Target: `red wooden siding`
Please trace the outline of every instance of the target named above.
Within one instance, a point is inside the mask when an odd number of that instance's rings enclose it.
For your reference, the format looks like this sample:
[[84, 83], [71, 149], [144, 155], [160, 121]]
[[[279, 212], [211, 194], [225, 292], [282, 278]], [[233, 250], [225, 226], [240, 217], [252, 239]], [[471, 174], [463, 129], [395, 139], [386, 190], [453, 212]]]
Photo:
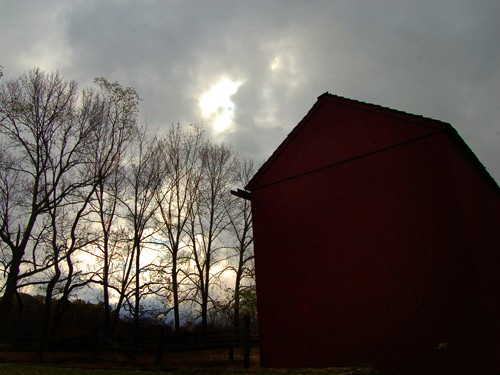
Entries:
[[[251, 191], [254, 231], [262, 363], [264, 367], [311, 367], [350, 366], [371, 363], [383, 369], [392, 368], [403, 373], [432, 373], [443, 367], [454, 374], [500, 372], [499, 352], [500, 284], [498, 274], [500, 263], [500, 198], [469, 160], [443, 130], [444, 126], [438, 122], [432, 127], [349, 106], [320, 100], [315, 112], [304, 120], [300, 131], [294, 132], [248, 186]], [[438, 349], [440, 343], [446, 343], [446, 348]]]

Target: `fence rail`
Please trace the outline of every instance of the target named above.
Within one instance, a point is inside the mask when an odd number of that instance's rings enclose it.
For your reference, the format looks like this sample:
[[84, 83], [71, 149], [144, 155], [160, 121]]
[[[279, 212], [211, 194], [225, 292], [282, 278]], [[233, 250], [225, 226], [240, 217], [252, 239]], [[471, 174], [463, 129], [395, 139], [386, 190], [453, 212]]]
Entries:
[[57, 338], [40, 338], [28, 339], [0, 340], [0, 352], [38, 352], [41, 357], [44, 351], [88, 351], [92, 352], [93, 359], [96, 360], [99, 352], [106, 351], [117, 351], [136, 361], [132, 353], [156, 353], [156, 363], [161, 365], [164, 353], [173, 353], [219, 349], [229, 349], [229, 360], [234, 360], [234, 348], [243, 348], [244, 358], [244, 369], [249, 368], [250, 362], [250, 350], [252, 346], [258, 346], [258, 339], [252, 338], [250, 328], [250, 316], [245, 316], [243, 327], [221, 330], [213, 330], [198, 332], [191, 332], [176, 334], [165, 334], [163, 327], [160, 328], [157, 338], [148, 340], [121, 339], [111, 340], [100, 333], [97, 326], [92, 334]]

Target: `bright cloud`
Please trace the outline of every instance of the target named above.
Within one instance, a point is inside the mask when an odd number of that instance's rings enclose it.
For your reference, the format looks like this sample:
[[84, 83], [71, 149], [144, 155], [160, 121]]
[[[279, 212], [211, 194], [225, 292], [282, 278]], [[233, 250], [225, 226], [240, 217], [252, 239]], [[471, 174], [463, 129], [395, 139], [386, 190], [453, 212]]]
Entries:
[[240, 83], [235, 83], [226, 78], [221, 81], [212, 87], [212, 89], [201, 97], [200, 104], [204, 115], [211, 117], [215, 116], [214, 127], [216, 131], [221, 131], [230, 126], [234, 110], [234, 103], [230, 100], [230, 96], [237, 92]]

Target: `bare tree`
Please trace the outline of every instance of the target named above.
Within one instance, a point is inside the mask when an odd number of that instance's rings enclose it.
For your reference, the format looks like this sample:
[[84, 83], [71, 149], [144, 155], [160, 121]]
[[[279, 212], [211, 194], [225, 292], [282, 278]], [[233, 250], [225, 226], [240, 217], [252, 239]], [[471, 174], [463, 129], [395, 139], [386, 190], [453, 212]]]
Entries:
[[162, 142], [163, 148], [163, 159], [166, 164], [165, 168], [170, 171], [162, 190], [158, 191], [158, 213], [155, 218], [159, 229], [158, 243], [168, 252], [168, 262], [170, 280], [167, 284], [172, 297], [172, 306], [165, 313], [172, 310], [174, 314], [174, 325], [176, 333], [180, 331], [180, 304], [182, 300], [180, 296], [180, 288], [181, 284], [180, 273], [181, 266], [186, 264], [189, 253], [188, 245], [189, 240], [186, 234], [186, 230], [189, 217], [193, 212], [193, 208], [202, 177], [202, 173], [200, 153], [204, 145], [202, 128], [193, 124], [185, 130], [178, 125], [171, 127]]
[[134, 291], [131, 285], [133, 284], [132, 271], [134, 264], [135, 254], [133, 246], [129, 238], [129, 230], [124, 226], [112, 230], [110, 238], [112, 240], [110, 248], [113, 249], [114, 255], [110, 254], [110, 257], [116, 256], [115, 265], [116, 269], [115, 272], [110, 272], [109, 276], [115, 275], [111, 277], [107, 286], [118, 294], [119, 298], [114, 310], [109, 336], [113, 338], [120, 316], [120, 312], [124, 304], [124, 302], [129, 300]]
[[[101, 89], [97, 92], [90, 91], [94, 100], [92, 105], [93, 111], [92, 121], [96, 123], [92, 148], [88, 150], [85, 174], [95, 176], [94, 183], [85, 190], [80, 192], [80, 196], [70, 204], [77, 212], [73, 219], [70, 239], [65, 242], [70, 244], [65, 256], [67, 273], [60, 292], [61, 296], [56, 307], [52, 332], [54, 334], [69, 304], [69, 296], [74, 290], [83, 286], [94, 280], [88, 277], [82, 279], [82, 271], [75, 271], [71, 256], [78, 250], [87, 247], [90, 243], [95, 244], [98, 238], [106, 237], [105, 227], [101, 233], [96, 233], [92, 239], [89, 235], [95, 231], [91, 228], [92, 221], [86, 218], [87, 225], [80, 229], [82, 217], [87, 217], [91, 214], [91, 210], [87, 210], [87, 206], [100, 197], [104, 186], [113, 185], [116, 179], [124, 151], [135, 131], [139, 97], [133, 88], [121, 86], [118, 82], [111, 83], [102, 77], [95, 80]], [[109, 331], [110, 324], [109, 299], [104, 300], [108, 302], [105, 306], [106, 323], [105, 328]], [[106, 279], [107, 268], [103, 267], [102, 278]], [[80, 235], [74, 234], [77, 229]], [[111, 179], [111, 184], [107, 183]]]
[[127, 149], [137, 132], [137, 120], [139, 96], [133, 88], [121, 86], [118, 82], [111, 83], [102, 77], [94, 80], [100, 87], [100, 96], [102, 104], [101, 118], [102, 124], [97, 139], [97, 143], [92, 155], [91, 165], [93, 169], [89, 172], [97, 176], [94, 192], [94, 200], [90, 202], [96, 217], [97, 226], [100, 230], [99, 239], [96, 243], [96, 247], [101, 251], [97, 254], [103, 264], [98, 276], [102, 285], [105, 316], [104, 333], [109, 336], [111, 325], [111, 312], [109, 292], [110, 272], [113, 253], [111, 243], [112, 232], [116, 217], [116, 212], [118, 205], [118, 197], [121, 191], [123, 183], [123, 164], [126, 157]]
[[[185, 129], [174, 125], [162, 140], [150, 134], [146, 126], [137, 127], [138, 96], [134, 89], [99, 78], [95, 80], [100, 90], [86, 89], [79, 95], [75, 81], [65, 81], [56, 73], [47, 75], [37, 69], [16, 79], [5, 82], [0, 86], [0, 261], [4, 275], [3, 297], [0, 303], [0, 328], [6, 324], [17, 288], [38, 285], [45, 289], [46, 309], [42, 337], [48, 336], [52, 298], [58, 296], [52, 327], [53, 335], [68, 306], [71, 293], [90, 282], [101, 284], [103, 292], [106, 334], [113, 335], [121, 307], [129, 308], [134, 320], [134, 335], [137, 339], [142, 300], [149, 294], [163, 295], [169, 302], [166, 313], [173, 310], [175, 330], [180, 331], [180, 305], [191, 300], [200, 315], [203, 329], [207, 329], [211, 309], [222, 306], [217, 295], [224, 289], [219, 276], [230, 269], [235, 275], [233, 307], [235, 325], [242, 305], [242, 295], [252, 288], [253, 261], [249, 202], [233, 199], [228, 191], [236, 184], [244, 184], [253, 173], [251, 162], [239, 162], [229, 146], [204, 141], [202, 127], [194, 126]], [[94, 255], [99, 265], [90, 274], [76, 262], [81, 251]], [[144, 255], [149, 255], [157, 250], [162, 262], [144, 262]], [[112, 322], [110, 293], [116, 293], [119, 297]]]
[[[87, 160], [86, 155], [94, 139], [96, 123], [91, 121], [92, 109], [85, 106], [90, 102], [85, 93], [78, 104], [77, 84], [73, 81], [65, 81], [56, 73], [47, 75], [36, 68], [28, 74], [24, 74], [17, 79], [7, 81], [0, 86], [0, 133], [3, 137], [1, 149], [0, 194], [0, 239], [2, 243], [2, 265], [6, 279], [3, 289], [4, 293], [0, 305], [0, 328], [6, 324], [8, 316], [12, 308], [12, 299], [16, 292], [19, 279], [53, 267], [50, 262], [38, 266], [37, 255], [39, 235], [43, 228], [38, 219], [50, 210], [59, 205], [71, 194], [83, 187], [93, 183], [95, 177], [80, 173]], [[23, 265], [23, 274], [19, 273]], [[31, 250], [27, 256], [27, 249]]]
[[[250, 200], [235, 196], [229, 202], [227, 209], [227, 214], [229, 218], [229, 232], [233, 241], [233, 245], [230, 250], [232, 254], [228, 260], [230, 265], [229, 269], [234, 272], [234, 288], [232, 305], [234, 310], [233, 321], [234, 327], [239, 327], [241, 307], [245, 307], [245, 302], [251, 302], [248, 297], [254, 295], [255, 285], [254, 261], [252, 228], [251, 207]], [[240, 186], [244, 186], [248, 183], [255, 173], [254, 161], [245, 159], [237, 163], [236, 172], [236, 184]]]
[[[48, 334], [52, 297], [56, 285], [63, 283], [61, 296], [56, 309], [56, 322], [60, 322], [68, 303], [68, 297], [72, 290], [87, 284], [90, 280], [81, 280], [81, 271], [75, 270], [72, 257], [75, 252], [83, 248], [93, 241], [89, 236], [91, 232], [89, 225], [82, 227], [82, 219], [88, 215], [87, 207], [98, 186], [102, 185], [115, 168], [123, 149], [124, 143], [130, 136], [137, 112], [138, 98], [134, 90], [129, 88], [124, 89], [117, 83], [110, 84], [104, 78], [95, 80], [101, 88], [99, 93], [91, 89], [84, 90], [78, 105], [71, 108], [64, 123], [60, 124], [61, 133], [53, 132], [52, 138], [36, 140], [31, 133], [27, 138], [33, 137], [33, 142], [40, 142], [40, 149], [47, 145], [43, 143], [54, 142], [50, 149], [45, 150], [47, 161], [40, 173], [44, 179], [40, 189], [49, 203], [38, 216], [41, 225], [36, 242], [44, 255], [40, 264], [44, 270], [52, 270], [46, 288], [45, 316], [42, 331], [43, 338]], [[81, 148], [74, 150], [73, 163], [71, 170], [65, 173], [59, 184], [53, 179], [60, 177], [61, 163], [54, 156], [64, 161], [64, 148], [71, 146], [72, 136], [78, 126], [89, 130], [82, 135]], [[26, 278], [34, 275], [33, 271], [18, 276], [18, 280], [25, 279], [18, 287], [42, 283], [44, 281], [32, 281]], [[34, 250], [31, 257], [24, 262], [31, 263], [33, 269], [39, 266], [35, 258], [36, 253]], [[61, 277], [63, 271], [60, 266], [63, 260], [65, 264], [63, 281]], [[43, 108], [45, 116], [48, 108]], [[68, 191], [68, 185], [73, 186]]]
[[95, 215], [95, 226], [99, 231], [99, 237], [95, 244], [94, 248], [90, 249], [93, 256], [95, 256], [101, 267], [95, 272], [103, 289], [104, 319], [104, 335], [109, 336], [111, 332], [111, 315], [110, 292], [112, 288], [113, 262], [118, 263], [119, 254], [123, 251], [120, 247], [124, 245], [124, 235], [118, 228], [117, 217], [117, 213], [119, 202], [118, 197], [121, 192], [123, 181], [120, 171], [121, 166], [117, 164], [117, 167], [109, 177], [99, 183], [95, 192], [95, 198], [92, 203], [92, 210]]
[[[151, 220], [157, 209], [158, 205], [156, 198], [158, 191], [161, 187], [168, 172], [162, 162], [162, 153], [157, 137], [148, 135], [147, 128], [138, 128], [134, 143], [134, 148], [126, 167], [124, 177], [126, 185], [120, 200], [125, 212], [124, 217], [130, 229], [132, 247], [129, 259], [129, 270], [133, 261], [134, 267], [134, 302], [133, 306], [134, 330], [134, 336], [138, 339], [138, 326], [140, 314], [141, 286], [141, 273], [150, 266], [141, 267], [141, 255], [145, 241], [153, 235], [155, 231]], [[121, 302], [127, 297], [126, 293], [120, 295]]]
[[198, 306], [203, 330], [208, 329], [208, 314], [213, 297], [211, 291], [218, 286], [219, 277], [225, 270], [215, 268], [225, 259], [224, 252], [225, 247], [222, 236], [229, 224], [226, 207], [230, 198], [230, 190], [233, 185], [236, 160], [231, 149], [223, 144], [212, 144], [207, 142], [202, 151], [202, 163], [203, 179], [196, 194], [196, 201], [189, 219], [188, 233], [190, 238], [192, 269], [188, 271], [187, 275], [191, 283], [191, 289], [192, 295], [190, 300]]
[[[44, 315], [41, 334], [42, 340], [48, 337], [51, 320], [51, 306], [55, 288], [60, 283], [64, 283], [62, 289], [73, 289], [87, 285], [91, 280], [84, 277], [81, 271], [75, 269], [72, 257], [74, 253], [88, 245], [94, 241], [89, 226], [80, 225], [81, 220], [86, 214], [86, 208], [92, 194], [92, 188], [86, 195], [72, 194], [65, 198], [64, 203], [51, 207], [48, 212], [49, 224], [47, 230], [48, 236], [41, 238], [44, 250], [46, 262], [53, 267], [44, 273], [51, 273], [45, 289], [45, 296]], [[52, 332], [55, 333], [62, 317], [62, 310], [58, 308], [58, 313], [55, 317]], [[61, 298], [67, 299], [67, 295], [63, 292]], [[23, 288], [23, 282], [18, 286]], [[30, 285], [29, 281], [24, 285]]]

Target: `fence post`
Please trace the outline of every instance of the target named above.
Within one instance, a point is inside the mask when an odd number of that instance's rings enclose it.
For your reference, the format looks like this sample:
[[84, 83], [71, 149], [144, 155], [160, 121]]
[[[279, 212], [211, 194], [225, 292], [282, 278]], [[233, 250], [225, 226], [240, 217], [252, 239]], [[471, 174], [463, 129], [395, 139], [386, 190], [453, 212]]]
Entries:
[[161, 364], [163, 355], [163, 351], [164, 333], [164, 328], [165, 327], [161, 326], [159, 332], [157, 346], [156, 359], [156, 363], [157, 365]]
[[250, 367], [250, 355], [251, 341], [250, 320], [250, 315], [245, 315], [244, 318], [244, 344], [243, 342], [244, 348], [244, 368], [247, 369]]
[[96, 361], [97, 359], [99, 347], [99, 326], [96, 325], [94, 328], [93, 339], [93, 360]]

